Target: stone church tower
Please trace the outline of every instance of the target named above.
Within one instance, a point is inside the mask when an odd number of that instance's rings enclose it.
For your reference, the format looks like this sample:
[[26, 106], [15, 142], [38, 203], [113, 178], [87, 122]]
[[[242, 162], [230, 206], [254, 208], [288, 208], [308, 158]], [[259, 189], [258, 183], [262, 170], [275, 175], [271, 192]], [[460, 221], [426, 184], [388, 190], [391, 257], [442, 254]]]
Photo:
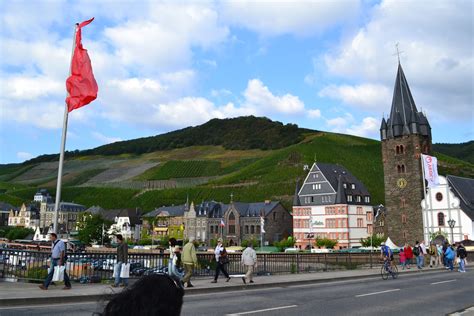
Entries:
[[385, 200], [387, 210], [386, 221], [388, 235], [394, 243], [400, 246], [406, 242], [413, 244], [416, 240], [423, 241], [423, 224], [421, 202], [423, 198], [423, 183], [420, 154], [431, 154], [431, 128], [425, 115], [417, 109], [402, 68], [399, 62], [390, 115], [388, 119], [382, 118], [380, 133], [382, 144], [382, 155], [384, 172]]

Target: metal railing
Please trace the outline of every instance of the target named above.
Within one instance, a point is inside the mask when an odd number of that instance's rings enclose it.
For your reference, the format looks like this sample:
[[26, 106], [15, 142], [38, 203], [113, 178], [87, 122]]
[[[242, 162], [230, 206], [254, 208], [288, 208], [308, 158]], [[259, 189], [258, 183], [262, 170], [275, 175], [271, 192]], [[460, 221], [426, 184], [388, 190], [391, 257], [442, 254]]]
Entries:
[[[257, 258], [257, 267], [254, 272], [261, 275], [270, 274], [284, 274], [367, 268], [378, 265], [379, 253], [358, 253], [258, 253]], [[25, 280], [40, 281], [46, 277], [50, 263], [50, 254], [46, 252], [29, 251], [14, 249], [0, 249], [0, 279]], [[116, 253], [69, 253], [65, 268], [71, 279], [82, 283], [99, 282], [112, 279], [114, 266], [116, 262]], [[167, 271], [168, 255], [161, 253], [129, 253], [128, 260], [131, 265], [130, 272], [130, 278], [138, 278], [143, 275]], [[216, 264], [213, 253], [197, 253], [199, 267], [195, 268], [194, 275], [203, 277], [213, 275]], [[246, 272], [244, 267], [241, 263], [241, 253], [228, 253], [230, 262], [227, 268], [230, 274], [241, 274]], [[398, 263], [398, 254], [395, 254], [395, 259]]]

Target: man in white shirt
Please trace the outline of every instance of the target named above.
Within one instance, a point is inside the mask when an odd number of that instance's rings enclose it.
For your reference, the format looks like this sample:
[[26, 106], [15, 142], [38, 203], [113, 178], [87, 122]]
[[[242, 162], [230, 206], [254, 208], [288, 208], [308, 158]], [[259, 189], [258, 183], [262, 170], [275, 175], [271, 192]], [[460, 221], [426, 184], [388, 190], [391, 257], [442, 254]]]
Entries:
[[250, 283], [254, 283], [252, 275], [253, 275], [253, 270], [257, 263], [257, 257], [256, 252], [252, 247], [253, 245], [249, 241], [248, 247], [243, 251], [241, 261], [243, 265], [247, 268], [247, 272], [245, 276], [246, 277], [242, 277], [243, 282], [246, 284], [246, 279], [248, 279]]
[[[51, 263], [50, 270], [47, 277], [44, 282], [44, 284], [38, 287], [43, 290], [47, 290], [53, 278], [54, 270], [54, 266], [61, 266], [65, 265], [66, 257], [66, 247], [65, 243], [61, 240], [57, 239], [57, 235], [55, 233], [51, 233], [52, 248], [51, 253]], [[71, 289], [71, 285], [70, 280], [65, 270], [64, 271], [64, 279], [65, 285], [64, 290], [68, 290]]]

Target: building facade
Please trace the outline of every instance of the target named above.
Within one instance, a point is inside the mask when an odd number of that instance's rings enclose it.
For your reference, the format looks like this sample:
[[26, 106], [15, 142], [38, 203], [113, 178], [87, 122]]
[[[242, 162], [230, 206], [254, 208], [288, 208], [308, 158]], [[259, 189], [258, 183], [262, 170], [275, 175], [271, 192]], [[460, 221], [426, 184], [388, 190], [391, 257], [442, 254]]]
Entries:
[[[64, 224], [68, 232], [77, 230], [77, 223], [80, 213], [86, 210], [85, 206], [79, 204], [66, 202], [60, 202], [59, 206], [58, 219], [58, 224]], [[55, 204], [53, 203], [42, 202], [40, 205], [40, 228], [48, 227], [54, 224], [54, 213]]]
[[105, 219], [113, 222], [108, 231], [109, 236], [113, 242], [117, 242], [115, 235], [120, 233], [124, 239], [131, 241], [138, 241], [141, 236], [141, 212], [137, 209], [113, 209], [111, 210], [106, 210], [102, 211], [101, 216]]
[[165, 237], [174, 238], [177, 240], [184, 240], [185, 232], [185, 218], [184, 216], [185, 212], [188, 208], [187, 202], [186, 204], [174, 206], [166, 206], [160, 207], [144, 215], [143, 222], [143, 226], [147, 231], [148, 233], [152, 235], [154, 239], [161, 239]]
[[293, 230], [296, 241], [296, 246], [303, 248], [313, 247], [316, 238], [326, 238], [338, 241], [336, 248], [348, 248], [356, 246], [361, 246], [360, 239], [368, 237], [373, 231], [373, 208], [370, 203], [372, 198], [364, 185], [346, 169], [339, 165], [320, 163], [314, 163], [301, 187], [295, 195], [293, 210]]
[[8, 220], [8, 226], [14, 226], [18, 227], [31, 228], [35, 230], [40, 224], [39, 215], [39, 211], [35, 205], [27, 205], [23, 203], [19, 210], [11, 209], [9, 213]]
[[[428, 188], [426, 198], [422, 200], [421, 205], [426, 224], [425, 231], [425, 240], [431, 240], [440, 235], [448, 239], [451, 243], [466, 240], [474, 240], [474, 179], [460, 177], [448, 175], [447, 177], [439, 176], [439, 185], [433, 188]], [[448, 224], [452, 223], [452, 227]]]
[[425, 115], [417, 110], [416, 106], [400, 63], [395, 83], [390, 116], [387, 120], [382, 119], [380, 131], [384, 174], [385, 196], [387, 234], [395, 244], [413, 243], [417, 240], [423, 240], [423, 218], [420, 203], [423, 198], [423, 182], [420, 154], [431, 154], [431, 128]]

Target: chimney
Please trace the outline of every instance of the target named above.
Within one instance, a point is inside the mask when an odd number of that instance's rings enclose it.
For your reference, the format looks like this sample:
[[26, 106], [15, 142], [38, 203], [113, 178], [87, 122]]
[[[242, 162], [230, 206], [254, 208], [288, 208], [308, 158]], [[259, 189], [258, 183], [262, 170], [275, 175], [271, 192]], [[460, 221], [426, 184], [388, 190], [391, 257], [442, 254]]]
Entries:
[[271, 203], [271, 200], [265, 200], [265, 205], [267, 205]]

